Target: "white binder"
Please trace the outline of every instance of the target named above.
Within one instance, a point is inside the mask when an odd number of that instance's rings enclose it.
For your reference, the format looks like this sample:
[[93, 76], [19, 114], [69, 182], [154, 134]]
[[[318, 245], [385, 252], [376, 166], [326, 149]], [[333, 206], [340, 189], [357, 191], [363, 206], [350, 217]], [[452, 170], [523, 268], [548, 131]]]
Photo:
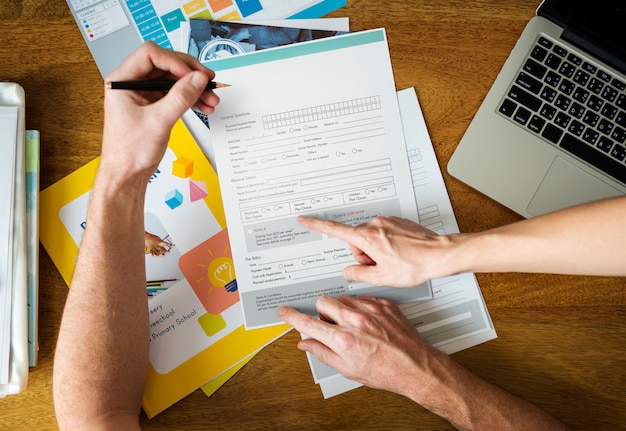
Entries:
[[27, 235], [25, 185], [24, 142], [25, 138], [25, 95], [22, 87], [14, 83], [0, 82], [0, 356], [0, 397], [21, 392], [27, 385], [29, 360], [28, 355], [27, 279]]

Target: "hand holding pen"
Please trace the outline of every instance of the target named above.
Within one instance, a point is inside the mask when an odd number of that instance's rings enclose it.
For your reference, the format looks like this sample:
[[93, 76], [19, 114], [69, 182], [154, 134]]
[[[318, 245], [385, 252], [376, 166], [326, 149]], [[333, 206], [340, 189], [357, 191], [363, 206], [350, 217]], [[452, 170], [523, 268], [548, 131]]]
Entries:
[[[122, 169], [130, 169], [152, 174], [158, 165], [165, 151], [172, 127], [191, 106], [207, 114], [211, 114], [219, 102], [219, 98], [213, 91], [204, 89], [215, 77], [215, 73], [201, 64], [194, 56], [161, 48], [151, 42], [147, 42], [142, 45], [106, 78], [106, 82], [132, 81], [145, 83], [166, 80], [173, 82], [168, 91], [114, 91], [110, 88], [105, 88], [105, 120], [101, 164], [110, 164], [112, 170], [120, 170], [119, 175], [126, 176]], [[129, 146], [128, 141], [135, 144]]]

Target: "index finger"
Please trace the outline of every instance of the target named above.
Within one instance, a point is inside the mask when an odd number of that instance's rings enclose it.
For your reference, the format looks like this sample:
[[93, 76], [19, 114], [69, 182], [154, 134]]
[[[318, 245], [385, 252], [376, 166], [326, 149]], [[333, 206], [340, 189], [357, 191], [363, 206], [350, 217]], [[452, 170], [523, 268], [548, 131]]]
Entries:
[[324, 343], [325, 341], [329, 339], [331, 332], [336, 328], [333, 328], [334, 325], [316, 318], [310, 315], [300, 312], [289, 306], [281, 306], [278, 311], [279, 317], [286, 323], [291, 326], [299, 332]]
[[302, 215], [298, 217], [298, 222], [303, 226], [317, 231], [350, 243], [355, 243], [358, 239], [358, 235], [356, 232], [356, 227], [331, 220], [324, 220], [312, 217]]

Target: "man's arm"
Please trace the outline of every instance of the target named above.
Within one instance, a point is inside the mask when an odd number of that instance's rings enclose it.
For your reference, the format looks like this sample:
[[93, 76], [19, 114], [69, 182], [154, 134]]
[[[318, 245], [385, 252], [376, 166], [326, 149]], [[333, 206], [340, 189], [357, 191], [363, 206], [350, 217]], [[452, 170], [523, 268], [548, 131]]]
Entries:
[[360, 382], [370, 387], [387, 390], [405, 396], [449, 421], [460, 430], [568, 430], [566, 426], [539, 408], [477, 377], [440, 351], [428, 344], [406, 318], [395, 304], [385, 299], [343, 297], [339, 298], [321, 297], [316, 304], [320, 319], [301, 313], [290, 307], [280, 307], [279, 314], [284, 321], [311, 338], [300, 340], [298, 347], [313, 354], [321, 361], [334, 368], [346, 377]]
[[430, 279], [466, 272], [528, 272], [615, 276], [626, 276], [626, 265], [619, 257], [626, 241], [626, 196], [578, 206], [482, 232], [439, 236], [418, 224], [408, 220], [395, 217], [385, 218], [379, 217], [356, 227], [344, 225], [336, 222], [305, 217], [299, 219], [302, 225], [348, 242], [355, 258], [359, 264], [346, 267], [342, 275], [348, 279], [402, 287], [412, 286]]
[[113, 430], [139, 429], [138, 420], [148, 363], [149, 328], [145, 271], [144, 198], [148, 180], [158, 165], [165, 151], [172, 125], [193, 104], [210, 114], [218, 101], [216, 94], [202, 91], [207, 82], [214, 77], [213, 72], [203, 67], [192, 57], [159, 48], [151, 43], [145, 43], [109, 76], [110, 80], [169, 79], [176, 78], [180, 80], [167, 95], [163, 93], [105, 90], [105, 122], [100, 165], [93, 188], [87, 218], [87, 223], [63, 317], [56, 352], [53, 382], [56, 414], [60, 429]]
[[108, 184], [105, 172], [100, 172], [94, 187], [87, 220], [88, 225], [81, 245], [79, 257], [66, 304], [55, 357], [54, 378], [54, 394], [57, 417], [61, 429], [130, 429], [132, 424], [136, 427], [147, 367], [148, 343], [148, 321], [143, 250], [143, 180], [138, 178], [112, 186]]

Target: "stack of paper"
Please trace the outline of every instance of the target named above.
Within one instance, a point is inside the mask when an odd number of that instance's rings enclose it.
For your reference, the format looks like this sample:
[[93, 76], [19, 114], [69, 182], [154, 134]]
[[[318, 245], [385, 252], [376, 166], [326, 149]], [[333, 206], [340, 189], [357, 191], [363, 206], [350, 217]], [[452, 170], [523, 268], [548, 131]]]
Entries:
[[[0, 397], [21, 392], [27, 385], [29, 358], [28, 276], [29, 264], [35, 265], [32, 271], [36, 274], [36, 253], [37, 243], [36, 234], [37, 214], [36, 210], [27, 212], [26, 205], [25, 140], [27, 140], [25, 128], [24, 109], [25, 96], [22, 87], [13, 83], [0, 83], [0, 203], [0, 282]], [[32, 311], [36, 314], [36, 277], [32, 281]], [[29, 263], [29, 253], [28, 240], [29, 234], [33, 237], [34, 247], [30, 247], [30, 252], [35, 254]], [[32, 341], [36, 344], [36, 319], [33, 319]], [[33, 364], [36, 358], [33, 350]], [[32, 199], [36, 202], [36, 192]], [[38, 145], [31, 145], [32, 150]]]
[[[295, 220], [299, 213], [356, 224], [378, 215], [397, 215], [418, 221], [439, 232], [454, 232], [458, 229], [414, 92], [402, 93], [398, 103], [384, 29], [324, 38], [236, 56], [225, 56], [203, 62], [217, 72], [218, 79], [232, 85], [219, 93], [223, 101], [209, 120], [234, 260], [239, 276], [241, 300], [246, 327], [253, 328], [280, 323], [276, 311], [279, 305], [288, 304], [306, 312], [315, 313], [314, 303], [321, 294], [340, 295], [370, 295], [390, 298], [402, 304], [405, 314], [429, 342], [450, 354], [495, 337], [495, 332], [475, 279], [471, 274], [440, 280], [410, 289], [384, 288], [342, 280], [341, 269], [352, 262], [349, 250], [344, 243], [303, 229]], [[345, 379], [334, 370], [309, 357], [314, 378], [326, 398], [360, 386]]]

